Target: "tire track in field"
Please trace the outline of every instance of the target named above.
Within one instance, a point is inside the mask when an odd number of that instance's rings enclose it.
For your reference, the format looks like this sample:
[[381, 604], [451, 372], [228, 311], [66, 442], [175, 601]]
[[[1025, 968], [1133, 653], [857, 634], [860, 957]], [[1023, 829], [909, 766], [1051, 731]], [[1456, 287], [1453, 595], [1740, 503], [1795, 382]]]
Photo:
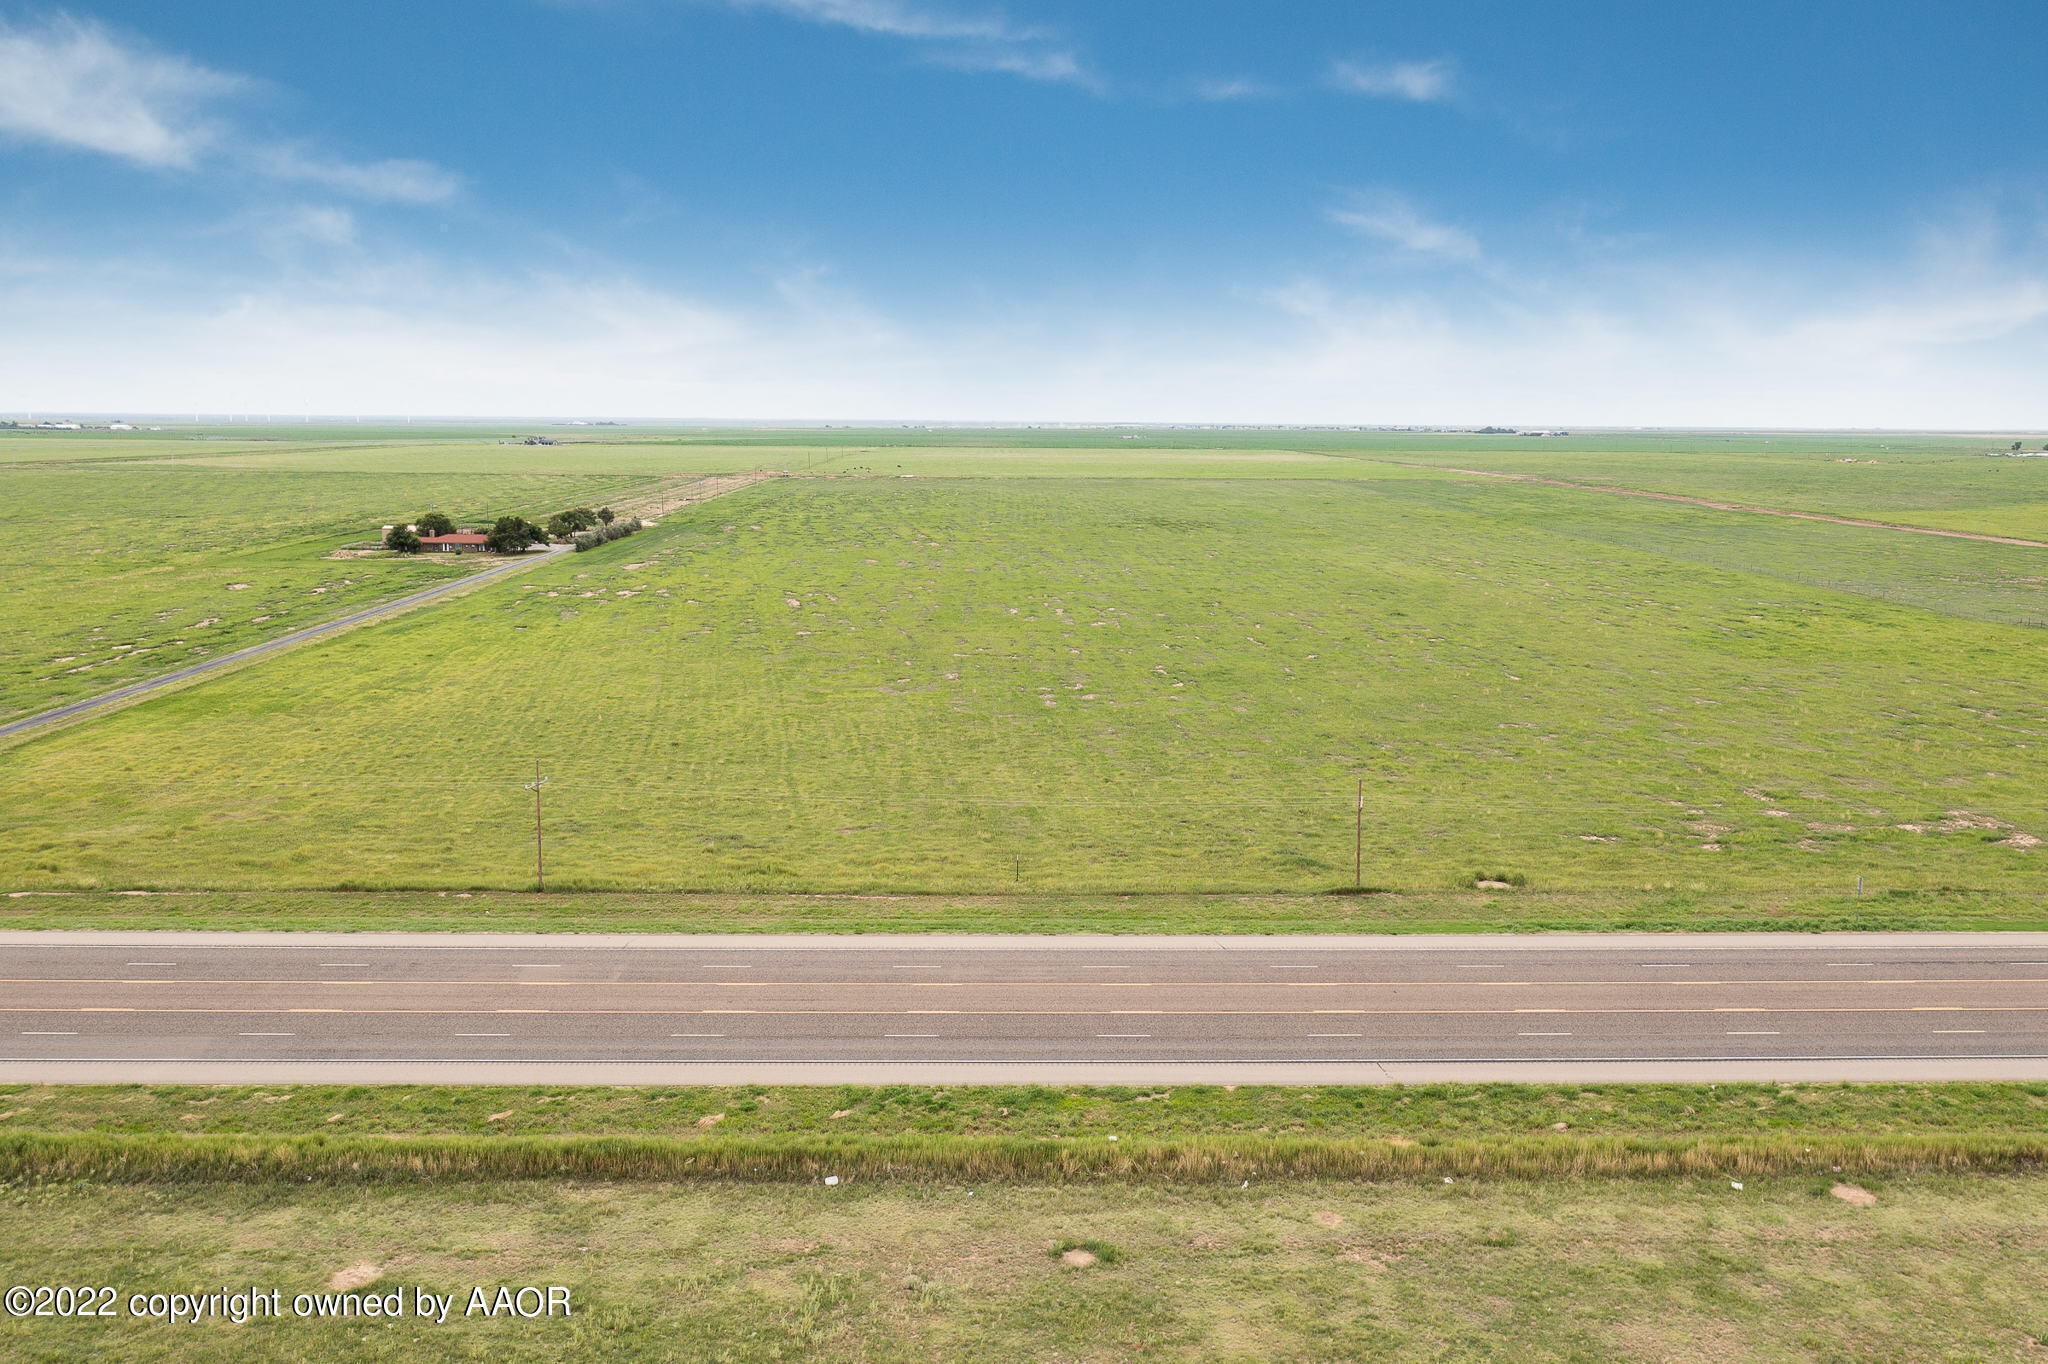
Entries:
[[1536, 475], [1438, 465], [1365, 456], [1374, 462], [1479, 477], [1688, 504], [1714, 509], [1766, 515], [2026, 547], [2048, 548], [2048, 542], [2022, 538], [1912, 525], [1716, 500], [1702, 497], [1544, 477]]

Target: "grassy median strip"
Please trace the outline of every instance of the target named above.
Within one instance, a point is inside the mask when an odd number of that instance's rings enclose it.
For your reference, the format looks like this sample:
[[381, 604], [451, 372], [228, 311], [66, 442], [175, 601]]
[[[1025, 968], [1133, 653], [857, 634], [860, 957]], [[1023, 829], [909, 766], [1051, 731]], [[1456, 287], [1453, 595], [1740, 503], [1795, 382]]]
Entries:
[[1455, 890], [1409, 893], [1328, 894], [898, 895], [450, 891], [152, 891], [12, 892], [0, 899], [0, 929], [280, 931], [839, 933], [924, 932], [1009, 933], [1392, 933], [1639, 931], [2048, 931], [2048, 894], [1970, 889], [1890, 891], [1873, 884], [1867, 893], [1729, 893], [1666, 887], [1635, 891]]
[[649, 1089], [510, 1087], [0, 1087], [0, 1178], [139, 1180], [643, 1179], [1011, 1181], [1356, 1179], [1622, 1177], [2031, 1169], [2048, 1162], [2048, 1085], [1817, 1085], [1188, 1087], [1171, 1090], [1036, 1086], [724, 1087]]
[[1412, 1143], [1555, 1136], [1676, 1139], [2034, 1135], [2048, 1131], [2048, 1083], [1734, 1084], [1243, 1086], [915, 1085], [843, 1086], [33, 1085], [0, 1085], [0, 1132], [138, 1136], [658, 1137], [684, 1143], [728, 1138], [931, 1137], [1182, 1140], [1201, 1137], [1365, 1139]]
[[0, 1181], [88, 1180], [112, 1182], [311, 1181], [358, 1183], [429, 1180], [576, 1179], [661, 1181], [840, 1182], [855, 1180], [1021, 1183], [1123, 1181], [1208, 1184], [1279, 1180], [1545, 1179], [1870, 1174], [1948, 1171], [2018, 1172], [2048, 1165], [2048, 1135], [1783, 1136], [1724, 1138], [1528, 1137], [1404, 1144], [1386, 1140], [1209, 1136], [1173, 1140], [1045, 1139], [943, 1135], [675, 1139], [667, 1137], [290, 1137], [0, 1133]]

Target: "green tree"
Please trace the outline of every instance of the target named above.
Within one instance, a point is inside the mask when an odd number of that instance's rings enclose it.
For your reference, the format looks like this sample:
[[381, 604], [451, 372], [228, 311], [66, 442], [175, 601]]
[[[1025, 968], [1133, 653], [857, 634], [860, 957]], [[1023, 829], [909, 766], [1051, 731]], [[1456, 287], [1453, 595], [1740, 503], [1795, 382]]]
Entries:
[[2011, 451], [2016, 452], [2020, 451], [2022, 448], [2022, 442], [2018, 441], [2013, 441], [2010, 447]]
[[396, 525], [386, 532], [383, 542], [385, 547], [401, 554], [416, 554], [421, 552], [421, 537], [414, 531], [402, 525]]
[[[615, 519], [615, 513], [609, 507], [599, 508], [596, 514], [599, 521], [606, 525], [611, 524]], [[2048, 450], [2048, 445], [2043, 447]]]
[[416, 529], [420, 535], [439, 536], [454, 533], [457, 528], [455, 522], [444, 513], [436, 511], [420, 517], [416, 523]]
[[553, 516], [548, 523], [546, 528], [551, 538], [560, 540], [569, 538], [579, 531], [585, 529], [569, 513], [563, 512]]
[[545, 542], [547, 532], [521, 517], [508, 515], [498, 518], [486, 535], [485, 547], [491, 552], [505, 554], [522, 553], [530, 544]]

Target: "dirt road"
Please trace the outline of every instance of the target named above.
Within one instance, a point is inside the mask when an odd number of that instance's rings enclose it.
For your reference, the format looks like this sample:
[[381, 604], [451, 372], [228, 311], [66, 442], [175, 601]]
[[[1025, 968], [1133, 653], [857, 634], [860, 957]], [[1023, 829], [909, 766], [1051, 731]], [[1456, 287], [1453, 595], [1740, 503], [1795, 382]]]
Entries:
[[165, 674], [0, 725], [0, 740], [120, 705], [137, 698], [223, 668], [272, 654], [302, 643], [408, 610], [415, 606], [501, 578], [568, 551], [569, 546], [550, 546], [545, 550], [389, 601], [283, 634], [271, 640], [181, 668]]

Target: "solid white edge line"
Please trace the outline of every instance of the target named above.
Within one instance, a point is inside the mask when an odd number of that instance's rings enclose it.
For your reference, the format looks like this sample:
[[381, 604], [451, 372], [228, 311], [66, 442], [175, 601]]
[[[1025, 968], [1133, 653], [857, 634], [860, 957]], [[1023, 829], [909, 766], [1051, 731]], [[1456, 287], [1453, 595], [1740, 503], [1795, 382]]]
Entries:
[[1617, 1057], [1613, 1056], [1357, 1057], [1133, 1058], [1040, 1058], [979, 1060], [955, 1058], [698, 1058], [680, 1062], [671, 1057], [373, 1057], [237, 1058], [97, 1056], [0, 1056], [0, 1064], [166, 1064], [189, 1065], [465, 1064], [654, 1065], [803, 1065], [832, 1066], [867, 1065], [1020, 1066], [1043, 1065], [1429, 1065], [1702, 1064], [1917, 1062], [1978, 1061], [2048, 1061], [2048, 1053], [1926, 1053], [1910, 1055], [1746, 1055]]

